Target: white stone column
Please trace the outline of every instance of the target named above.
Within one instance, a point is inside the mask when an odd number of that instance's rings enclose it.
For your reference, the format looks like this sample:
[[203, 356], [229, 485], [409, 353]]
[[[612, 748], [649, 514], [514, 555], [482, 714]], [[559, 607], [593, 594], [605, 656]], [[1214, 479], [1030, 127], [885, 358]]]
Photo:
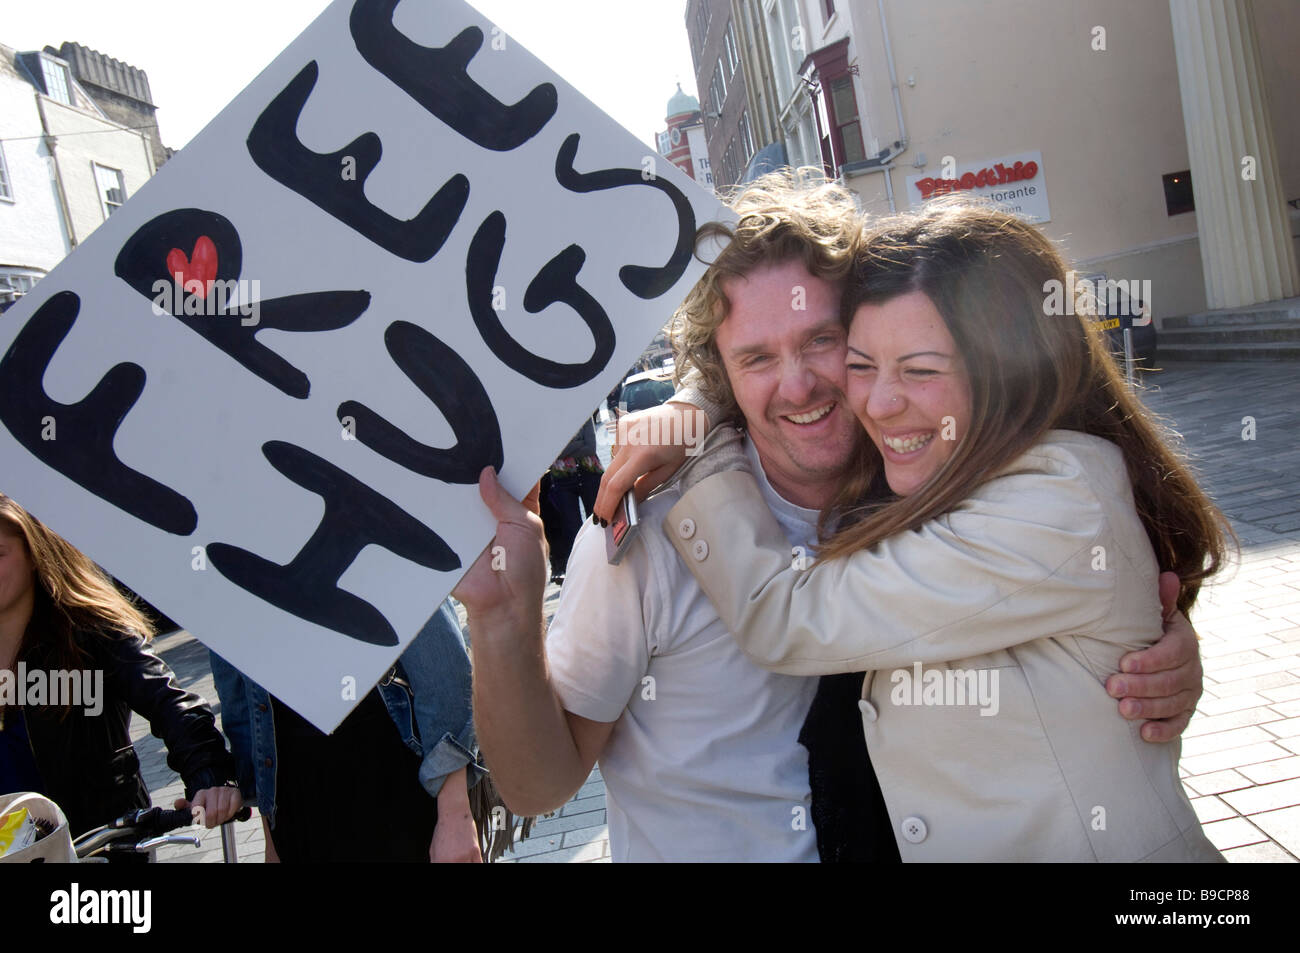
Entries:
[[[1300, 285], [1262, 77], [1252, 0], [1169, 0], [1207, 297], [1211, 309], [1234, 307], [1298, 295]], [[1243, 158], [1254, 157], [1254, 180], [1243, 179]]]

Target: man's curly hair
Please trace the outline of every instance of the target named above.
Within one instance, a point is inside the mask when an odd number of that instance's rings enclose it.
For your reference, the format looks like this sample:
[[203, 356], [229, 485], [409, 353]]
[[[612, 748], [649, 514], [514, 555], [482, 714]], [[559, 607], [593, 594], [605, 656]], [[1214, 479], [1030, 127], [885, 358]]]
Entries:
[[779, 264], [792, 259], [801, 261], [811, 275], [839, 284], [849, 275], [862, 219], [852, 193], [836, 182], [828, 182], [820, 169], [784, 169], [761, 177], [735, 193], [728, 203], [738, 216], [736, 223], [711, 222], [698, 229], [695, 246], [698, 258], [705, 243], [726, 244], [674, 315], [670, 328], [678, 384], [694, 368], [701, 377], [693, 382], [734, 418], [739, 412], [715, 341], [716, 331], [729, 312], [730, 304], [721, 286], [724, 279], [745, 276], [758, 266]]

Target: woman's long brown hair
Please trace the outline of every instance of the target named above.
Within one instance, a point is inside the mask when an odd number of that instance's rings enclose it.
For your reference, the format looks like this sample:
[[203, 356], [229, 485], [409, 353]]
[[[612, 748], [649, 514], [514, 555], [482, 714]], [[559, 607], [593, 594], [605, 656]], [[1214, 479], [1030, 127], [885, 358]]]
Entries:
[[1100, 335], [1081, 314], [1048, 313], [1049, 289], [1069, 295], [1065, 264], [1049, 240], [1037, 229], [995, 208], [965, 199], [940, 199], [915, 212], [879, 220], [865, 229], [841, 313], [847, 327], [862, 304], [879, 304], [912, 292], [923, 292], [941, 314], [965, 364], [972, 398], [970, 432], [959, 436], [953, 454], [922, 488], [904, 498], [890, 497], [878, 449], [863, 434], [838, 495], [822, 517], [820, 559], [848, 555], [952, 510], [1054, 429], [1075, 430], [1109, 439], [1122, 450], [1137, 508], [1161, 570], [1175, 571], [1182, 583], [1178, 605], [1186, 613], [1193, 604], [1203, 580], [1221, 568], [1231, 530], [1223, 516], [1197, 484], [1185, 459], [1174, 448], [1176, 437], [1125, 384]]
[[23, 539], [34, 567], [34, 606], [32, 619], [19, 649], [19, 657], [23, 657], [40, 643], [57, 667], [69, 670], [80, 668], [84, 661], [84, 654], [78, 647], [75, 637], [77, 631], [134, 634], [147, 640], [153, 637], [154, 627], [142, 612], [123, 597], [110, 580], [89, 558], [38, 520], [5, 494], [0, 493], [0, 531]]

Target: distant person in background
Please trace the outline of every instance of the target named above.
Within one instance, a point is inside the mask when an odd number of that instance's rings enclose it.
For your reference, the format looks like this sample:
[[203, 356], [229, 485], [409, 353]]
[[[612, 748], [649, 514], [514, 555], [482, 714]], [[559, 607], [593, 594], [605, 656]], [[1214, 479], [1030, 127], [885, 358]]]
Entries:
[[173, 672], [146, 644], [155, 631], [143, 614], [123, 597], [93, 561], [0, 492], [0, 672], [16, 673], [21, 663], [29, 677], [35, 671], [86, 673], [92, 682], [82, 690], [81, 704], [47, 696], [41, 703], [13, 704], [0, 695], [0, 794], [31, 790], [49, 797], [65, 811], [73, 838], [133, 810], [151, 806], [129, 730], [132, 710], [148, 718], [153, 734], [166, 742], [168, 767], [180, 774], [193, 807], [204, 807], [209, 829], [229, 819], [243, 806], [235, 781], [235, 766], [205, 699], [179, 687]]
[[589, 419], [566, 446], [541, 480], [540, 512], [550, 553], [551, 583], [562, 583], [566, 574], [568, 558], [584, 517], [578, 506], [580, 500], [587, 514], [592, 513], [604, 469], [598, 457], [594, 425]]

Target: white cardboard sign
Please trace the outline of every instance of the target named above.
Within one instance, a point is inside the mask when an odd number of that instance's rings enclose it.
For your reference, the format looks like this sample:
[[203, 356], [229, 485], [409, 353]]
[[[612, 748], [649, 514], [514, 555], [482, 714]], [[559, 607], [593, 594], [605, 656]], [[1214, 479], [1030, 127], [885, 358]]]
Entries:
[[353, 705], [343, 686], [374, 684], [487, 544], [495, 528], [476, 491], [481, 468], [496, 465], [508, 490], [521, 497], [660, 328], [703, 269], [691, 254], [696, 226], [723, 213], [715, 198], [649, 150], [461, 0], [337, 0], [229, 106], [81, 247], [0, 319], [0, 488], [323, 730], [332, 730]]

